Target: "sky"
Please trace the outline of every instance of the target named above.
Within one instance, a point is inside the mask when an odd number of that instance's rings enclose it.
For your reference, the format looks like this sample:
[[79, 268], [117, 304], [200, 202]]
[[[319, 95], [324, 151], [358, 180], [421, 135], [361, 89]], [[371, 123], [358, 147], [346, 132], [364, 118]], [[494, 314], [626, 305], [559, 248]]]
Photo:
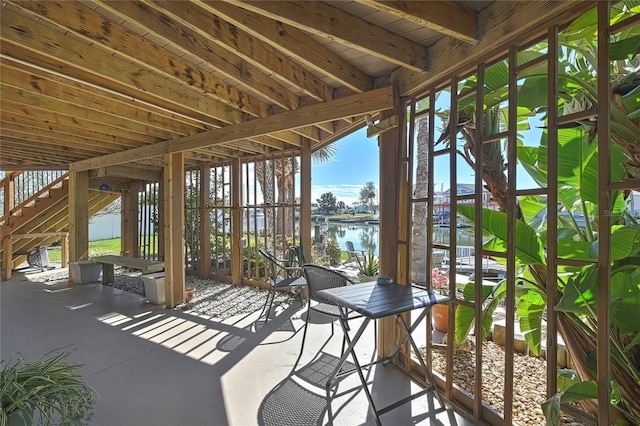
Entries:
[[[343, 201], [348, 207], [359, 201], [360, 190], [370, 181], [379, 189], [379, 152], [377, 137], [367, 138], [366, 133], [366, 127], [340, 140], [335, 143], [336, 151], [333, 159], [324, 163], [312, 162], [312, 202], [316, 202], [323, 193], [330, 192], [336, 197], [337, 201]], [[435, 191], [449, 190], [449, 180], [448, 157], [437, 157], [435, 161]], [[474, 173], [459, 156], [458, 158], [458, 183], [474, 184]], [[539, 126], [539, 121], [530, 120], [531, 127], [525, 137], [525, 144], [537, 146], [540, 139], [541, 130]], [[538, 187], [522, 167], [518, 166], [517, 175], [518, 189]]]
[[358, 201], [360, 190], [369, 182], [374, 182], [374, 186], [379, 187], [379, 153], [377, 137], [366, 138], [366, 129], [361, 129], [335, 143], [336, 151], [333, 159], [324, 163], [312, 162], [312, 203], [316, 201], [323, 193], [332, 192], [338, 201], [343, 201], [348, 207]]

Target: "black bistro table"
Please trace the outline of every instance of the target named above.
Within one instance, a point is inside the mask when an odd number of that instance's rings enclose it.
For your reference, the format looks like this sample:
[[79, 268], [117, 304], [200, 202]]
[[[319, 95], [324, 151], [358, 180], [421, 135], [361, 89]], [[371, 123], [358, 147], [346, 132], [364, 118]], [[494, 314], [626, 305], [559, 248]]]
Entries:
[[[381, 425], [379, 416], [412, 400], [433, 391], [443, 410], [445, 405], [437, 391], [433, 378], [422, 357], [418, 357], [426, 378], [430, 383], [427, 388], [378, 410], [376, 408], [363, 373], [362, 369], [377, 363], [388, 364], [391, 359], [408, 339], [416, 354], [420, 352], [412, 336], [414, 330], [425, 317], [433, 304], [445, 303], [449, 302], [449, 297], [415, 288], [396, 284], [380, 284], [376, 282], [372, 282], [322, 290], [317, 295], [340, 306], [341, 316], [340, 321], [348, 346], [326, 384], [327, 405], [330, 425], [333, 421], [331, 405], [331, 388], [336, 379], [343, 375], [351, 373], [355, 370], [340, 372], [349, 355], [351, 355], [362, 384], [363, 389], [367, 397], [377, 425]], [[366, 365], [361, 366], [357, 358], [354, 348], [370, 321], [394, 315], [404, 331], [404, 335], [388, 356]], [[353, 337], [349, 338], [347, 322], [349, 309], [364, 315], [364, 320]], [[423, 310], [409, 327], [406, 323], [401, 314], [416, 309]]]

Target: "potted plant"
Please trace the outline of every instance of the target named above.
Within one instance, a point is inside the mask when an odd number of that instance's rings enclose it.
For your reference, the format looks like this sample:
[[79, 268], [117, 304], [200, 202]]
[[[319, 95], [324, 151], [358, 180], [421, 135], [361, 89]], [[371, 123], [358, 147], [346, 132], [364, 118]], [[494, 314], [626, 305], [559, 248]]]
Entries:
[[[432, 321], [433, 328], [438, 331], [444, 333], [448, 333], [449, 311], [449, 306], [446, 304], [436, 304], [431, 307]], [[435, 266], [432, 270], [431, 282], [433, 289], [440, 292], [442, 294], [446, 295], [447, 289], [447, 285], [449, 281], [448, 276], [448, 271], [441, 270]]]
[[369, 251], [365, 257], [363, 257], [361, 261], [360, 256], [356, 256], [358, 267], [358, 275], [360, 282], [372, 281], [378, 278], [379, 272], [379, 260], [374, 256], [373, 251]]
[[34, 425], [37, 418], [39, 424], [45, 425], [58, 424], [69, 425], [84, 424], [90, 418], [95, 403], [94, 398], [95, 390], [86, 384], [75, 371], [82, 365], [67, 361], [69, 352], [64, 352], [56, 355], [46, 354], [35, 362], [27, 363], [21, 354], [18, 354], [5, 364], [0, 372], [0, 426], [13, 425]]

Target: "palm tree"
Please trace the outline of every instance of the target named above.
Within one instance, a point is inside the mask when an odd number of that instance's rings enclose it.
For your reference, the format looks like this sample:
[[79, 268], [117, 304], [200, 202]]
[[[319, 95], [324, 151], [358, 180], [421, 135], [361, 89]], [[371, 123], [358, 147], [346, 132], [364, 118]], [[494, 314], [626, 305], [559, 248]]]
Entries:
[[[265, 205], [287, 204], [291, 204], [295, 203], [295, 194], [294, 179], [295, 175], [300, 170], [296, 157], [287, 157], [270, 160], [263, 160], [255, 162], [255, 172], [257, 180], [262, 192]], [[295, 216], [292, 212], [282, 212], [278, 208], [275, 218], [271, 209], [267, 209], [265, 213], [265, 228], [269, 230], [276, 224], [276, 234], [283, 235], [293, 235]], [[325, 162], [332, 158], [335, 154], [335, 146], [329, 145], [315, 151], [312, 155], [312, 159], [316, 162]], [[284, 221], [277, 216], [280, 214], [288, 214]], [[278, 199], [274, 199], [277, 187]]]

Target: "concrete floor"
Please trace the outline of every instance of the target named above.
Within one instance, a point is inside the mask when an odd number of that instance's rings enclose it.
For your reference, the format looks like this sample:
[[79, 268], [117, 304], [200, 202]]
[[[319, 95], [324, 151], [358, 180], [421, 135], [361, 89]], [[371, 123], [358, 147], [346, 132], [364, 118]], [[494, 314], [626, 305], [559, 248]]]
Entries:
[[[22, 273], [16, 273], [11, 281], [0, 283], [1, 355], [5, 361], [18, 351], [31, 361], [49, 351], [60, 348], [73, 351], [70, 359], [84, 365], [79, 374], [100, 394], [90, 425], [187, 425], [320, 425], [328, 422], [323, 380], [340, 353], [341, 333], [336, 322], [336, 335], [327, 342], [331, 328], [327, 319], [312, 317], [306, 346], [299, 364], [294, 372], [293, 367], [300, 350], [305, 313], [298, 304], [281, 311], [264, 326], [253, 327], [256, 314], [221, 321], [178, 310], [167, 310], [147, 302], [143, 297], [96, 283], [76, 285], [65, 282], [44, 283], [28, 281]], [[440, 405], [433, 398], [424, 396], [380, 416], [384, 425], [464, 425], [477, 424], [448, 409], [435, 415], [429, 412]], [[353, 374], [340, 380], [332, 406], [335, 425], [366, 425], [375, 423], [357, 375]], [[376, 406], [380, 408], [420, 388], [395, 367], [378, 365], [369, 369], [366, 375]], [[360, 361], [371, 361], [373, 352], [373, 328], [369, 327], [357, 350]]]

